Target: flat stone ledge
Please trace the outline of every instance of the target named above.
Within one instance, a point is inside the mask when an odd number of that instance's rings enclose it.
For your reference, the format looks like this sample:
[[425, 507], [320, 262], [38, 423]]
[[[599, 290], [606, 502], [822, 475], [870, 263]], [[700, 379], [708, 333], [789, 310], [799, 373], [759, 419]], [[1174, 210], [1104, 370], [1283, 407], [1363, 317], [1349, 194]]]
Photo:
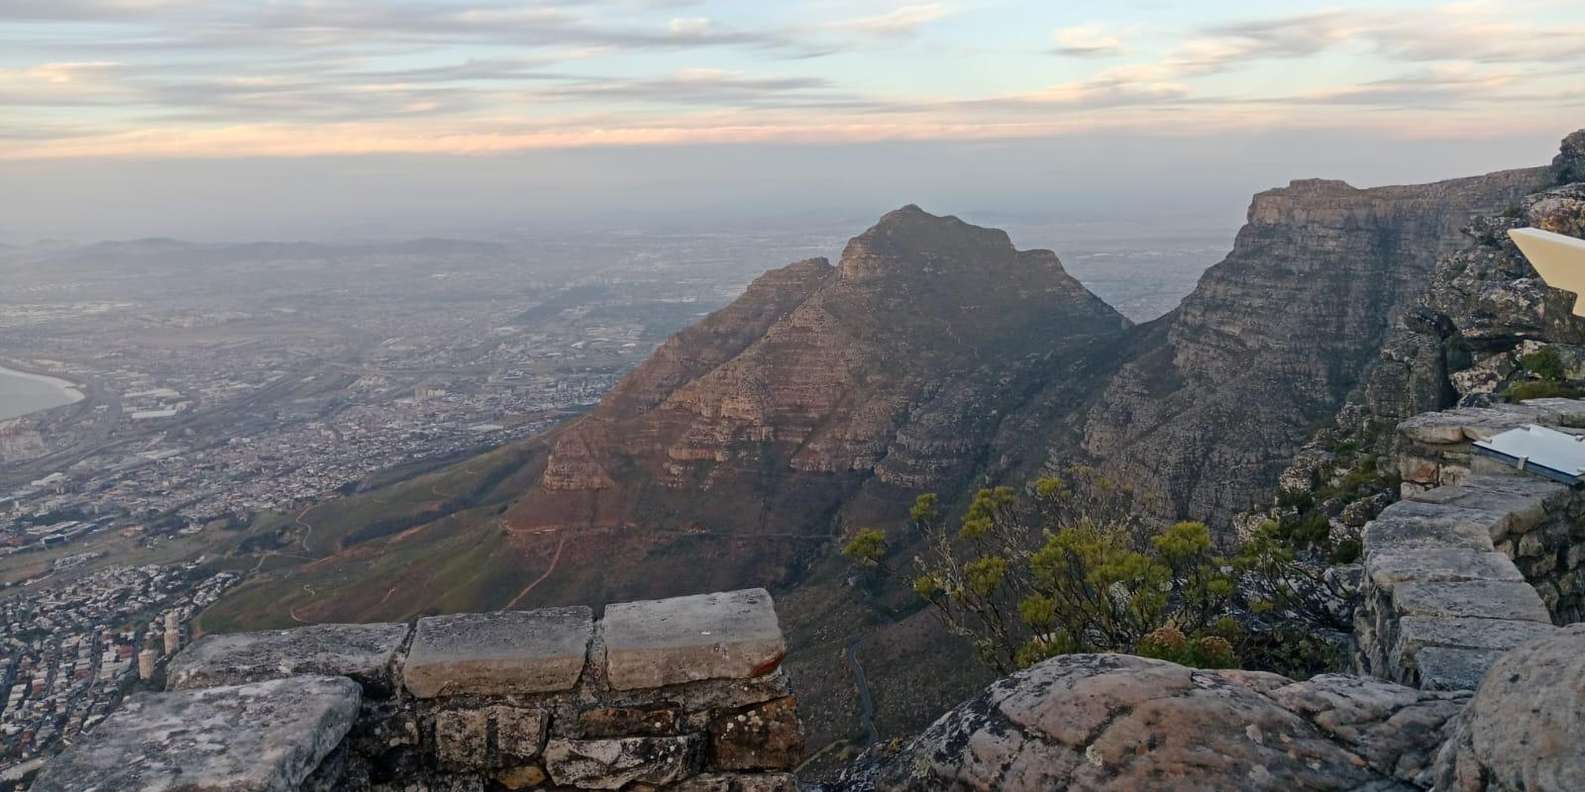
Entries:
[[1446, 582], [1479, 580], [1510, 582], [1524, 582], [1524, 577], [1512, 560], [1496, 550], [1479, 551], [1465, 548], [1442, 549], [1434, 548], [1412, 548], [1369, 553], [1367, 557], [1366, 573], [1371, 584], [1379, 589], [1390, 590], [1404, 582]]
[[1585, 426], [1585, 400], [1547, 398], [1531, 400], [1519, 404], [1488, 407], [1458, 408], [1413, 416], [1400, 423], [1397, 430], [1403, 436], [1418, 442], [1434, 445], [1451, 444], [1474, 440], [1483, 440], [1507, 430], [1531, 423], [1550, 426], [1577, 427]]
[[167, 690], [180, 690], [242, 684], [297, 675], [346, 676], [384, 692], [394, 687], [392, 676], [393, 661], [410, 631], [407, 624], [326, 625], [275, 631], [204, 636], [174, 657], [167, 672]]
[[711, 679], [742, 679], [766, 675], [778, 667], [786, 649], [770, 594], [764, 588], [609, 605], [602, 623], [607, 653], [608, 678], [612, 687], [621, 690], [652, 688]]
[[1551, 625], [1550, 615], [1536, 590], [1527, 583], [1514, 581], [1474, 580], [1468, 581], [1403, 583], [1392, 590], [1392, 602], [1397, 613], [1404, 616], [1462, 617], [1536, 622]]
[[1476, 474], [1453, 486], [1443, 487], [1412, 495], [1407, 499], [1409, 503], [1434, 504], [1467, 510], [1471, 519], [1486, 523], [1491, 540], [1496, 541], [1509, 534], [1528, 531], [1545, 520], [1549, 509], [1560, 506], [1571, 492], [1565, 485], [1515, 471], [1514, 474]]
[[1403, 549], [1464, 549], [1476, 551], [1489, 551], [1493, 549], [1492, 531], [1500, 522], [1497, 516], [1446, 505], [1401, 500], [1388, 508], [1366, 525], [1363, 535], [1365, 546], [1372, 552]]
[[404, 684], [413, 695], [422, 699], [461, 695], [512, 695], [572, 690], [582, 673], [593, 632], [592, 610], [583, 606], [430, 617], [419, 620], [404, 670]]
[[1405, 616], [1399, 620], [1400, 632], [1397, 649], [1406, 657], [1416, 654], [1422, 647], [1433, 646], [1467, 649], [1508, 650], [1527, 642], [1552, 635], [1558, 629], [1549, 622], [1544, 622], [1456, 617]]
[[348, 733], [359, 710], [361, 692], [357, 683], [343, 677], [301, 676], [255, 683], [167, 693], [135, 695], [93, 730], [92, 737], [54, 758], [31, 789], [36, 792], [294, 792]]

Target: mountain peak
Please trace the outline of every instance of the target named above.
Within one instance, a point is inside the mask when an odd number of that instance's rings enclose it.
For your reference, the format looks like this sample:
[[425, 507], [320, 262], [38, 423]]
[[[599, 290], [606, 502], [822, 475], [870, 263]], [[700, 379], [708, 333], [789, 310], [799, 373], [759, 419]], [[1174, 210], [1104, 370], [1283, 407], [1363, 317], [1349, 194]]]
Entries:
[[841, 258], [839, 269], [846, 280], [865, 280], [884, 275], [923, 269], [927, 270], [940, 263], [961, 263], [1011, 259], [1018, 254], [1005, 231], [975, 226], [951, 215], [934, 216], [912, 203], [882, 216], [876, 224], [849, 242]]

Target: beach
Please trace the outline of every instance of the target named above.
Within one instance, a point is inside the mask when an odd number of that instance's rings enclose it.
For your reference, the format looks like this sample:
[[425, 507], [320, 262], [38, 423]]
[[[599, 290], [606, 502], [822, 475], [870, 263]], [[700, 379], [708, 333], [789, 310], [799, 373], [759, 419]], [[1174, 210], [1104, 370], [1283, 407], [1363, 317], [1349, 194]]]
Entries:
[[0, 420], [5, 420], [81, 401], [85, 397], [77, 384], [58, 378], [0, 367]]

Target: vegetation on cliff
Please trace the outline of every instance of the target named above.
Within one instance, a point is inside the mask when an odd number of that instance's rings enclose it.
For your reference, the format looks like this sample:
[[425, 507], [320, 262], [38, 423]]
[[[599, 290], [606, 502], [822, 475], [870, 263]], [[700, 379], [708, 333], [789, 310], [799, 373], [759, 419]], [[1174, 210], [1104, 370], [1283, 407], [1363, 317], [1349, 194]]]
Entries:
[[[1347, 623], [1331, 606], [1335, 598], [1323, 567], [1307, 558], [1308, 541], [1273, 525], [1229, 553], [1218, 549], [1205, 523], [1184, 521], [1156, 530], [1134, 509], [1134, 493], [1093, 469], [1074, 465], [1062, 476], [1041, 477], [1023, 492], [1007, 486], [980, 489], [952, 530], [935, 494], [920, 495], [910, 514], [908, 542], [924, 549], [912, 559], [914, 592], [933, 608], [950, 632], [971, 642], [980, 661], [1003, 674], [1058, 655], [1108, 651], [1137, 654], [1199, 667], [1246, 666], [1306, 674], [1329, 669], [1336, 660], [1322, 643], [1301, 641], [1300, 625], [1339, 629]], [[887, 532], [872, 527], [857, 532], [842, 551], [853, 563], [882, 577], [900, 573]]]

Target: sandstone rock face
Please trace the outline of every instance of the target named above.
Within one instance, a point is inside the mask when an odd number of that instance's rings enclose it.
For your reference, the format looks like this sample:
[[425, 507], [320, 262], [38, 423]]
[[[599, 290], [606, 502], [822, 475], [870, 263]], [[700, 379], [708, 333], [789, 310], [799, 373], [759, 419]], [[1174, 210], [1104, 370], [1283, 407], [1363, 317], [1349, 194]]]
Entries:
[[[598, 534], [598, 545], [573, 540], [559, 557], [562, 567], [588, 570], [617, 554], [636, 565], [689, 536], [714, 539], [711, 564], [690, 566], [686, 590], [725, 588], [714, 581], [769, 582], [813, 540], [829, 534], [832, 515], [858, 499], [960, 485], [978, 466], [1002, 417], [1016, 409], [1041, 380], [1124, 334], [1129, 322], [1070, 277], [1050, 251], [1016, 251], [1006, 234], [909, 207], [893, 212], [849, 243], [838, 266], [814, 259], [765, 274], [735, 303], [676, 336], [613, 390], [593, 412], [556, 432], [539, 482], [506, 514], [505, 523], [523, 535]], [[623, 581], [632, 595], [671, 595], [668, 575]]]
[[1388, 683], [1341, 676], [1321, 676], [1300, 684], [1269, 673], [1196, 671], [1166, 662], [1119, 655], [1076, 655], [1056, 658], [993, 684], [983, 695], [953, 710], [896, 753], [874, 752], [846, 774], [838, 790], [1117, 790], [1319, 790], [1404, 789], [1427, 780], [1447, 722], [1458, 713], [1468, 695], [1425, 692]]
[[1530, 169], [1420, 186], [1356, 189], [1341, 182], [1309, 180], [1257, 195], [1229, 258], [1208, 270], [1195, 290], [1175, 312], [1145, 328], [1149, 338], [1105, 387], [1083, 425], [1082, 448], [1145, 496], [1162, 517], [1206, 519], [1220, 525], [1270, 492], [1281, 473], [1317, 426], [1329, 422], [1375, 360], [1393, 322], [1422, 294], [1439, 255], [1458, 248], [1458, 230], [1476, 214], [1500, 211], [1547, 182], [1547, 169]]
[[1469, 705], [1456, 722], [1455, 733], [1442, 750], [1436, 762], [1436, 788], [1440, 790], [1472, 790], [1552, 792], [1585, 789], [1585, 673], [1585, 625], [1571, 625], [1546, 638], [1525, 645], [1503, 656], [1492, 668]]
[[193, 792], [293, 792], [348, 733], [359, 710], [359, 685], [343, 677], [297, 676], [284, 679], [158, 695], [141, 694], [131, 698], [95, 729], [92, 740], [68, 750], [53, 760], [32, 788], [41, 792], [84, 792], [88, 790], [143, 792], [177, 789]]
[[[1519, 370], [1519, 357], [1544, 341], [1566, 352], [1585, 343], [1585, 321], [1571, 314], [1574, 295], [1547, 287], [1507, 236], [1509, 229], [1528, 226], [1575, 236], [1585, 234], [1585, 132], [1569, 135], [1544, 182], [1504, 205], [1473, 218], [1465, 229], [1462, 244], [1442, 257], [1428, 276], [1428, 286], [1384, 339], [1379, 356], [1337, 417], [1332, 433], [1378, 451], [1388, 451], [1393, 427], [1414, 415], [1455, 406], [1484, 406], [1497, 398], [1497, 393]], [[1585, 371], [1570, 363], [1569, 379], [1585, 378]]]

